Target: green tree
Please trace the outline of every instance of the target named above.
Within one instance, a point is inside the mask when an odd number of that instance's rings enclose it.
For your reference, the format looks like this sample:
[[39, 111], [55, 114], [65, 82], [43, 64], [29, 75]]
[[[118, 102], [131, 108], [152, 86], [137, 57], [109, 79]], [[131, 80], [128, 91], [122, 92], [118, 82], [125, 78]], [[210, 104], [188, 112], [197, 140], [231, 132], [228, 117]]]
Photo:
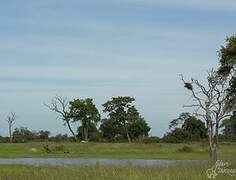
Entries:
[[100, 129], [102, 137], [111, 142], [111, 141], [115, 141], [113, 140], [117, 139], [122, 136], [123, 133], [124, 135], [124, 131], [123, 128], [119, 125], [121, 124], [117, 123], [115, 119], [110, 118], [106, 119], [107, 118], [103, 119], [101, 125], [100, 124]]
[[171, 121], [169, 127], [172, 131], [166, 135], [164, 139], [165, 139], [172, 142], [177, 142], [197, 140], [203, 139], [207, 137], [207, 129], [202, 121], [198, 119], [194, 116], [190, 115], [190, 113], [181, 113], [179, 117], [178, 118]]
[[87, 99], [75, 99], [74, 101], [70, 101], [70, 116], [73, 120], [73, 122], [77, 122], [80, 121], [82, 125], [84, 140], [87, 141], [88, 141], [89, 126], [91, 123], [95, 123], [95, 124], [100, 121], [100, 115], [98, 110], [93, 102], [93, 99], [89, 98], [85, 98]]
[[[99, 141], [100, 137], [100, 133], [98, 129], [97, 128], [95, 123], [89, 123], [88, 130], [88, 137], [89, 141]], [[79, 126], [77, 130], [78, 134], [79, 135], [77, 135], [80, 140], [85, 139], [83, 128], [83, 126]]]
[[125, 132], [129, 143], [131, 143], [131, 140], [129, 132], [128, 125], [130, 123], [136, 119], [139, 118], [139, 114], [137, 110], [134, 105], [131, 104], [136, 100], [132, 97], [127, 96], [123, 97], [119, 96], [120, 97], [113, 97], [112, 100], [108, 101], [104, 104], [102, 105], [104, 108], [103, 112], [108, 113], [110, 119], [113, 119], [118, 125], [122, 126]]
[[140, 115], [139, 117], [134, 120], [130, 123], [128, 125], [128, 130], [130, 134], [132, 140], [133, 139], [137, 139], [141, 137], [147, 137], [149, 132], [151, 129], [146, 122]]
[[16, 142], [26, 142], [33, 141], [37, 139], [38, 139], [38, 135], [37, 132], [28, 130], [26, 127], [21, 127], [19, 128], [15, 128], [14, 132], [13, 133], [13, 141]]
[[45, 130], [47, 131], [41, 130], [40, 130], [38, 134], [39, 134], [39, 138], [42, 140], [48, 140], [48, 138], [51, 133], [52, 132]]
[[228, 78], [230, 79], [229, 83], [228, 94], [228, 102], [227, 109], [230, 111], [234, 111], [236, 108], [236, 35], [232, 35], [231, 37], [227, 37], [226, 40], [226, 44], [225, 46], [221, 46], [221, 48], [219, 52], [220, 64], [221, 65], [218, 71], [219, 74], [223, 77]]
[[[121, 124], [114, 119], [108, 118], [110, 119], [103, 119], [100, 128], [100, 130], [103, 138], [108, 139], [106, 140], [111, 141], [127, 138], [127, 136], [126, 132]], [[129, 135], [131, 139], [132, 140], [136, 140], [141, 137], [148, 136], [148, 133], [150, 130], [151, 129], [146, 122], [142, 117], [139, 116], [134, 119], [130, 121], [126, 124], [128, 129]]]

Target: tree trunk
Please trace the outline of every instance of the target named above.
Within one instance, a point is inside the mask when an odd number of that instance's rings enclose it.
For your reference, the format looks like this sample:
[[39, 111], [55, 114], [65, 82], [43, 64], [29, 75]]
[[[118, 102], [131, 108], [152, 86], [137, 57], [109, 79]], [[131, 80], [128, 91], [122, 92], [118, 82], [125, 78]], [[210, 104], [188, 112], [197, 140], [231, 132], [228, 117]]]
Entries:
[[213, 162], [216, 162], [217, 158], [217, 135], [216, 133], [214, 137], [214, 131], [213, 133], [214, 128], [212, 123], [209, 123], [209, 127], [208, 129], [209, 135], [209, 139], [210, 153], [210, 157]]
[[125, 124], [124, 126], [126, 133], [128, 141], [128, 143], [131, 143], [131, 139], [128, 132], [128, 129]]
[[12, 135], [11, 128], [12, 130], [10, 123], [9, 126], [9, 133], [10, 139], [10, 143], [12, 143], [13, 138], [12, 140]]
[[70, 125], [68, 120], [65, 120], [70, 131], [73, 135], [76, 142], [78, 141], [78, 139], [74, 132], [73, 131]]
[[88, 141], [88, 127], [86, 125], [83, 129], [84, 131], [84, 140], [87, 141]]
[[212, 161], [215, 162], [217, 161], [217, 157], [216, 144], [214, 144], [213, 147], [210, 147], [210, 156]]

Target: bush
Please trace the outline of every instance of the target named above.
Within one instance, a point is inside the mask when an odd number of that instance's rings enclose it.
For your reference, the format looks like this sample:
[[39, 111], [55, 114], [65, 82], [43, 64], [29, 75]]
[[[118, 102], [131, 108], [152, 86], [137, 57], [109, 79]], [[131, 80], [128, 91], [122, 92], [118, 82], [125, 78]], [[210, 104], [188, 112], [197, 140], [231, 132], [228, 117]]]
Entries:
[[179, 152], [193, 152], [193, 149], [191, 147], [187, 146], [183, 146], [183, 147], [178, 149]]
[[147, 144], [152, 143], [159, 143], [160, 142], [160, 138], [155, 136], [150, 136], [152, 137], [146, 137], [143, 139], [143, 143]]

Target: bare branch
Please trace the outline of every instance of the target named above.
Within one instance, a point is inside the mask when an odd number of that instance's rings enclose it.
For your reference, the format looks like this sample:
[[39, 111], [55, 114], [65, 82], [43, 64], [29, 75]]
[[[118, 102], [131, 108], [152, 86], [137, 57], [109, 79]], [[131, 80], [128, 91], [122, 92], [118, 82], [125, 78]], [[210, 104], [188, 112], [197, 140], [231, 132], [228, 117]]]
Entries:
[[43, 104], [52, 111], [56, 112], [57, 113], [58, 113], [60, 118], [65, 121], [65, 125], [67, 125], [67, 126], [72, 134], [73, 134], [75, 141], [79, 140], [78, 139], [76, 135], [72, 129], [71, 127], [69, 113], [68, 111], [69, 107], [68, 108], [69, 104], [69, 103], [66, 97], [64, 97], [56, 95], [52, 100], [50, 105], [45, 103]]

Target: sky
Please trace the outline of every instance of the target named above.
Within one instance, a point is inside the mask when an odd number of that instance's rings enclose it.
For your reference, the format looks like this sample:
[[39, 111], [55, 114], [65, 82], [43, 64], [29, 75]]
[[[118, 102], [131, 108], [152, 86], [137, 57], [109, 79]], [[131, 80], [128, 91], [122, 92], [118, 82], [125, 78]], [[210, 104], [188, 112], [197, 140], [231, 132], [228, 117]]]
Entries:
[[[194, 78], [204, 81], [207, 69], [219, 67], [217, 52], [225, 42], [226, 37], [236, 33], [236, 0], [98, 0], [43, 0], [39, 1], [29, 0], [14, 0], [8, 1], [0, 0], [0, 123], [0, 136], [8, 136], [8, 125], [6, 120], [10, 112], [15, 112], [17, 116], [14, 128], [23, 126], [31, 130], [51, 130], [52, 135], [70, 133], [61, 120], [57, 118], [57, 114], [47, 109], [43, 103], [49, 103], [55, 95], [64, 96], [71, 100], [79, 98], [92, 98], [102, 116], [106, 118], [101, 105], [113, 97], [122, 96], [131, 96], [136, 99], [135, 106], [151, 128], [150, 135], [162, 137], [167, 132], [170, 121], [178, 117], [181, 112], [192, 112], [192, 109], [182, 108], [184, 104], [191, 102], [189, 91], [185, 90], [178, 74], [183, 74], [186, 79]], [[79, 124], [74, 124], [72, 128], [76, 129]]]

